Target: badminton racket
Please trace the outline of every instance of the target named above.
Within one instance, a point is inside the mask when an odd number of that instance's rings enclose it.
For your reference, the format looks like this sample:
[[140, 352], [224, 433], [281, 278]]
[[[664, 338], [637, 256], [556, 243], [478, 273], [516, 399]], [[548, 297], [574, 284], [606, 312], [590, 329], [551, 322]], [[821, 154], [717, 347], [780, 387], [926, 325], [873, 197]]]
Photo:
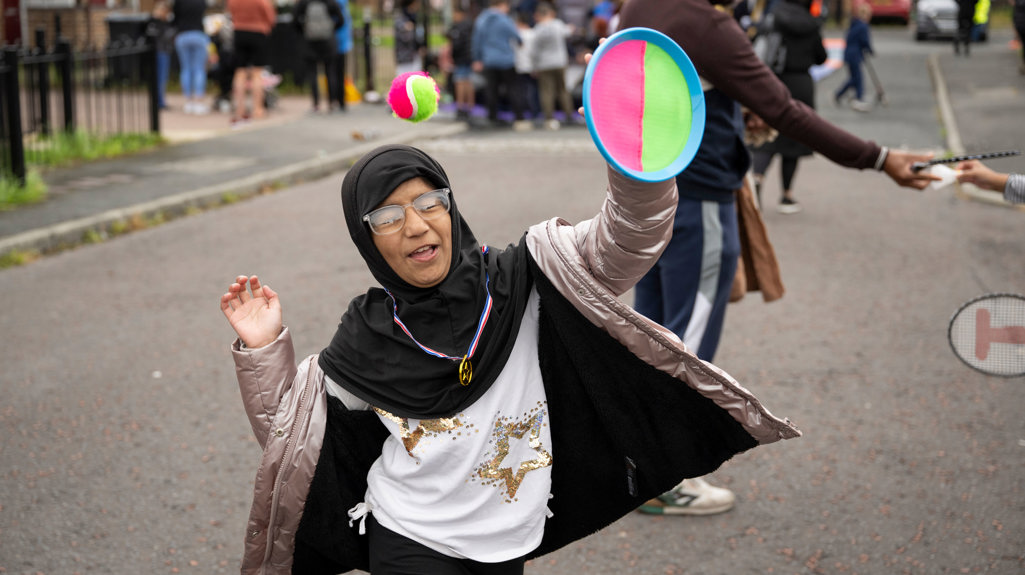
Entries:
[[914, 162], [911, 167], [912, 171], [917, 172], [925, 168], [936, 164], [947, 163], [955, 163], [970, 160], [979, 160], [1020, 155], [1020, 151], [1016, 150], [1011, 150], [1007, 151], [993, 152], [971, 155], [963, 155], [939, 159], [935, 159], [924, 162]]
[[948, 330], [948, 339], [955, 354], [967, 365], [985, 374], [1007, 377], [1025, 376], [1025, 296], [1014, 294], [989, 294], [968, 301], [957, 310], [951, 319]]

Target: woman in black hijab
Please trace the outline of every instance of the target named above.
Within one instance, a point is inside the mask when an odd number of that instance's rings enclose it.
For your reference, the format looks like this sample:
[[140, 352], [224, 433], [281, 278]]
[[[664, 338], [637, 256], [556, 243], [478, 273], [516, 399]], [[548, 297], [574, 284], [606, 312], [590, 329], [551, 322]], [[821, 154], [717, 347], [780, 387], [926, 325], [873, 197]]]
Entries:
[[648, 183], [627, 179], [610, 168], [606, 202], [596, 217], [575, 226], [557, 218], [531, 227], [519, 243], [497, 251], [479, 245], [460, 213], [447, 174], [429, 155], [409, 146], [383, 146], [367, 154], [344, 176], [341, 199], [349, 234], [380, 286], [352, 300], [329, 346], [296, 367], [289, 332], [282, 326], [279, 296], [255, 277], [239, 276], [221, 298], [221, 309], [240, 338], [232, 346], [244, 404], [265, 455], [257, 476], [242, 573], [336, 573], [360, 567], [375, 573], [522, 573], [524, 561], [594, 532], [685, 478], [708, 473], [734, 454], [756, 445], [799, 435], [788, 422], [775, 418], [727, 374], [695, 358], [671, 333], [636, 314], [617, 299], [653, 264], [671, 234], [676, 200], [675, 180]]

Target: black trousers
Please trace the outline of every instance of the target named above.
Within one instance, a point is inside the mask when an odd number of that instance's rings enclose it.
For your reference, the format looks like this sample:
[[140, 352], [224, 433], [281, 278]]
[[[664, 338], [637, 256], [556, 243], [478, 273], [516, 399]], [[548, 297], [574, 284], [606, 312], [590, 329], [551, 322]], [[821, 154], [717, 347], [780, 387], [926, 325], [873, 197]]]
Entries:
[[329, 107], [330, 103], [330, 96], [335, 78], [333, 72], [334, 47], [331, 41], [310, 41], [306, 55], [312, 96], [312, 104], [315, 109], [319, 107], [320, 99], [320, 92], [318, 78], [319, 72], [318, 68], [322, 65], [328, 87], [328, 93], [324, 97]]
[[331, 86], [334, 92], [330, 95], [330, 99], [336, 102], [341, 110], [346, 110], [345, 93], [345, 84], [347, 60], [347, 54], [335, 53], [333, 61], [333, 72], [334, 81]]
[[516, 120], [522, 120], [525, 106], [525, 95], [517, 74], [514, 68], [484, 68], [484, 74], [486, 86], [488, 118], [493, 121], [497, 119], [500, 89], [504, 87], [515, 116]]
[[366, 517], [367, 532], [369, 540], [370, 572], [375, 575], [523, 575], [525, 559], [521, 558], [499, 563], [485, 563], [464, 559], [457, 559], [443, 555], [381, 526], [371, 514]]

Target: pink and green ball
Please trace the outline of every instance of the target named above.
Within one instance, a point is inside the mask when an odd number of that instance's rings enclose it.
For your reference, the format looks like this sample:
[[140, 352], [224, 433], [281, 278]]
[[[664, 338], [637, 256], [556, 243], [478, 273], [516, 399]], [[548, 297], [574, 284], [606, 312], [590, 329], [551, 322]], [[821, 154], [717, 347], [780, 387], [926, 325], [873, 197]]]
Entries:
[[412, 122], [419, 122], [429, 119], [438, 109], [438, 102], [440, 98], [440, 90], [435, 81], [426, 72], [409, 72], [397, 76], [393, 81], [387, 96], [387, 101], [396, 117]]

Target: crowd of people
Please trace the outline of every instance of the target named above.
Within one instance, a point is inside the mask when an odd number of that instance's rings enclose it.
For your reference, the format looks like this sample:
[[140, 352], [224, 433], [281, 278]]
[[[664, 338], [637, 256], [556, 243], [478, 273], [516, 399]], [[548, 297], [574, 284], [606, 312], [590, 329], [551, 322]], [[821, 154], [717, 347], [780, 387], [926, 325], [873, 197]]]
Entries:
[[[237, 126], [263, 118], [276, 97], [274, 89], [281, 81], [281, 75], [270, 72], [270, 37], [278, 21], [277, 7], [269, 0], [225, 0], [222, 13], [212, 11], [207, 0], [159, 0], [154, 5], [147, 32], [156, 39], [159, 108], [166, 111], [166, 88], [173, 55], [177, 57], [180, 83], [184, 99], [181, 112], [192, 115], [206, 115], [213, 109], [230, 114], [230, 125]], [[348, 0], [299, 0], [291, 8], [296, 48], [306, 68], [313, 112], [345, 111], [346, 59], [353, 47], [352, 26]], [[218, 88], [211, 107], [207, 92], [208, 81]], [[327, 91], [322, 102], [319, 77], [325, 77]]]
[[[609, 33], [608, 22], [620, 3], [604, 2], [579, 12], [574, 10], [576, 2], [564, 2], [492, 0], [479, 7], [469, 3], [454, 6], [453, 23], [446, 32], [448, 61], [444, 71], [451, 73], [458, 119], [470, 119], [478, 100], [474, 74], [483, 79], [483, 106], [486, 110], [485, 121], [492, 125], [508, 125], [517, 130], [529, 130], [538, 124], [550, 130], [559, 129], [563, 124], [581, 122], [572, 90], [578, 85], [568, 78], [571, 66], [583, 66], [583, 55], [596, 47], [599, 38]], [[500, 111], [511, 112], [511, 120], [503, 121]]]

